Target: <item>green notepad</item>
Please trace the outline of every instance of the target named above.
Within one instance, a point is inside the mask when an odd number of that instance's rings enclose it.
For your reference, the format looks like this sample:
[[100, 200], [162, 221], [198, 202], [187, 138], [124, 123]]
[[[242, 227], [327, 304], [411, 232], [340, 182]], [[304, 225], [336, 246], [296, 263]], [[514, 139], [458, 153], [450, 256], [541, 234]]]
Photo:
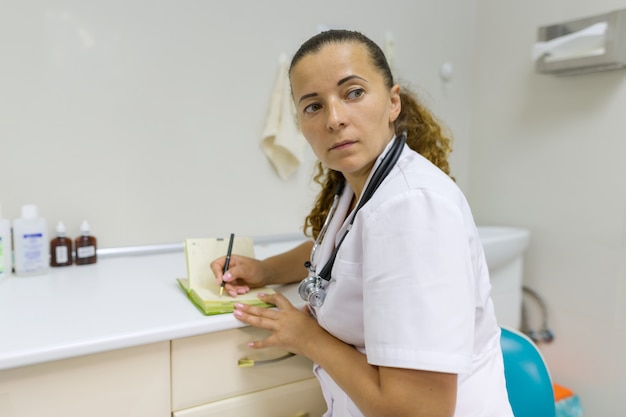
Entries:
[[[258, 297], [259, 292], [269, 294], [275, 292], [271, 287], [256, 288], [247, 293], [233, 297], [225, 292], [220, 298], [219, 292], [220, 288], [210, 267], [210, 263], [217, 258], [226, 255], [228, 247], [228, 240], [217, 238], [196, 238], [184, 240], [184, 245], [188, 278], [177, 278], [178, 283], [185, 292], [190, 300], [206, 315], [214, 315], [234, 312], [234, 306], [236, 302], [265, 307], [272, 307], [272, 305], [261, 301]], [[254, 245], [251, 238], [243, 237], [235, 237], [233, 244], [233, 254], [254, 258]]]

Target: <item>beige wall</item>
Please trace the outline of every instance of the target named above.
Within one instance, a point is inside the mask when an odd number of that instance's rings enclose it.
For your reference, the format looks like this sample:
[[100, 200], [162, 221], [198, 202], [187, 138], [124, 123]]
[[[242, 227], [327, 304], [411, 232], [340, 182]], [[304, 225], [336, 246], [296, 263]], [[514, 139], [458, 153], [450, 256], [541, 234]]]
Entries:
[[554, 343], [541, 346], [555, 381], [575, 390], [580, 396], [587, 416], [624, 416], [626, 409], [623, 394], [626, 390], [626, 357], [623, 353], [626, 342], [626, 163], [626, 70], [560, 78], [535, 73], [529, 54], [539, 26], [603, 13], [626, 6], [624, 1], [573, 2], [561, 0], [535, 0], [523, 2], [505, 2], [494, 0], [479, 0], [477, 4], [475, 73], [473, 94], [469, 194], [475, 215], [480, 223], [516, 225], [531, 229], [531, 241], [525, 264], [525, 283], [539, 292], [548, 304], [549, 322], [556, 336]]
[[[383, 46], [389, 32], [395, 41], [395, 67], [399, 79], [417, 88], [425, 100], [456, 134], [455, 171], [460, 183], [467, 183], [471, 52], [463, 41], [472, 32], [473, 1], [460, 0], [393, 1], [363, 4], [360, 0], [304, 2], [287, 0], [237, 1], [112, 0], [95, 2], [46, 0], [6, 0], [0, 14], [0, 162], [0, 199], [5, 217], [18, 217], [21, 205], [36, 202], [52, 233], [58, 220], [64, 221], [70, 236], [78, 234], [81, 221], [87, 219], [102, 248], [179, 242], [188, 237], [225, 236], [231, 232], [252, 236], [297, 233], [312, 202], [314, 190], [310, 183], [314, 158], [310, 150], [297, 174], [283, 182], [260, 149], [259, 143], [281, 52], [291, 53], [321, 26], [360, 29]], [[455, 64], [456, 77], [444, 88], [437, 71], [446, 60]]]
[[[452, 171], [467, 194], [479, 223], [524, 226], [532, 231], [531, 243], [526, 259], [526, 282], [546, 298], [556, 342], [542, 347], [556, 381], [577, 390], [589, 416], [621, 415], [626, 409], [620, 396], [626, 388], [626, 363], [621, 352], [626, 344], [626, 197], [624, 156], [626, 152], [626, 70], [566, 78], [537, 75], [529, 58], [538, 26], [626, 7], [625, 1], [574, 2], [561, 0], [515, 2], [492, 0], [441, 0], [377, 2], [363, 7], [361, 0], [306, 2], [275, 0], [264, 2], [192, 2], [121, 0], [85, 4], [81, 1], [7, 1], [0, 16], [0, 50], [5, 58], [0, 70], [0, 199], [6, 217], [17, 217], [21, 203], [36, 202], [51, 228], [62, 219], [74, 235], [85, 217], [104, 247], [177, 242], [189, 236], [239, 234], [261, 235], [297, 232], [313, 195], [309, 183], [312, 154], [294, 178], [280, 181], [258, 146], [279, 53], [292, 51], [321, 24], [361, 29], [381, 44], [390, 31], [397, 42], [395, 64], [399, 79], [413, 86], [455, 133]], [[437, 72], [444, 62], [451, 62], [456, 70], [451, 83], [442, 83]]]

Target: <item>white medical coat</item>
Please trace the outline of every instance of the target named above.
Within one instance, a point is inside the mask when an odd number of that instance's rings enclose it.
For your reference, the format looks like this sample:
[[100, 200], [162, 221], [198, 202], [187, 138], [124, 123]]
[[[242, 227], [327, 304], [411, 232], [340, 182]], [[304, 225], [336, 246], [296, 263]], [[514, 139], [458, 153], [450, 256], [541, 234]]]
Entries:
[[[373, 365], [434, 371], [458, 374], [458, 386], [456, 416], [506, 417], [513, 416], [507, 398], [499, 337], [500, 333], [490, 295], [490, 281], [482, 246], [469, 206], [462, 192], [452, 180], [436, 166], [405, 145], [399, 161], [370, 200], [358, 211], [353, 225], [341, 246], [331, 273], [331, 280], [326, 283], [327, 296], [323, 305], [314, 312], [321, 326], [333, 335], [366, 354], [368, 362]], [[351, 215], [347, 213], [354, 191], [346, 184], [335, 215], [315, 256], [318, 274], [343, 235]], [[316, 365], [314, 371], [320, 382], [329, 408], [326, 417], [363, 416], [357, 407], [321, 367]]]

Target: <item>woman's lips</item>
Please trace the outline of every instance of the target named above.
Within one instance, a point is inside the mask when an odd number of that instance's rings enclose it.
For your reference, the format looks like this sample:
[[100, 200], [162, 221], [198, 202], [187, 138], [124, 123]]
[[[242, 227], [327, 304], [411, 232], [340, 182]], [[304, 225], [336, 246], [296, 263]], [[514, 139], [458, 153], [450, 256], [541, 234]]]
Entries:
[[353, 144], [357, 142], [355, 141], [343, 141], [336, 144], [331, 147], [331, 150], [339, 150], [344, 149], [352, 145]]

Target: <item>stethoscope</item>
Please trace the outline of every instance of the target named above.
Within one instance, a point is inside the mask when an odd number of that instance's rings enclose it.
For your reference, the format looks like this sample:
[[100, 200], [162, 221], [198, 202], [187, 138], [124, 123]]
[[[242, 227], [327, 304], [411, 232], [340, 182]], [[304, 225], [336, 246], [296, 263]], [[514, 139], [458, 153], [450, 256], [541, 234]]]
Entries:
[[311, 307], [319, 307], [323, 305], [326, 297], [326, 292], [323, 286], [323, 281], [330, 281], [330, 275], [339, 249], [346, 236], [350, 230], [355, 219], [357, 213], [362, 206], [372, 197], [374, 193], [395, 165], [398, 160], [406, 142], [407, 131], [403, 131], [400, 136], [396, 137], [394, 142], [391, 148], [374, 172], [357, 206], [354, 210], [350, 221], [345, 232], [338, 243], [335, 247], [329, 259], [324, 266], [319, 274], [315, 273], [317, 269], [315, 264], [313, 264], [316, 251], [321, 244], [330, 222], [334, 215], [338, 205], [341, 194], [345, 184], [344, 180], [336, 187], [332, 205], [312, 248], [310, 258], [304, 265], [309, 269], [309, 276], [301, 281], [298, 289], [299, 293], [303, 300], [307, 301]]

